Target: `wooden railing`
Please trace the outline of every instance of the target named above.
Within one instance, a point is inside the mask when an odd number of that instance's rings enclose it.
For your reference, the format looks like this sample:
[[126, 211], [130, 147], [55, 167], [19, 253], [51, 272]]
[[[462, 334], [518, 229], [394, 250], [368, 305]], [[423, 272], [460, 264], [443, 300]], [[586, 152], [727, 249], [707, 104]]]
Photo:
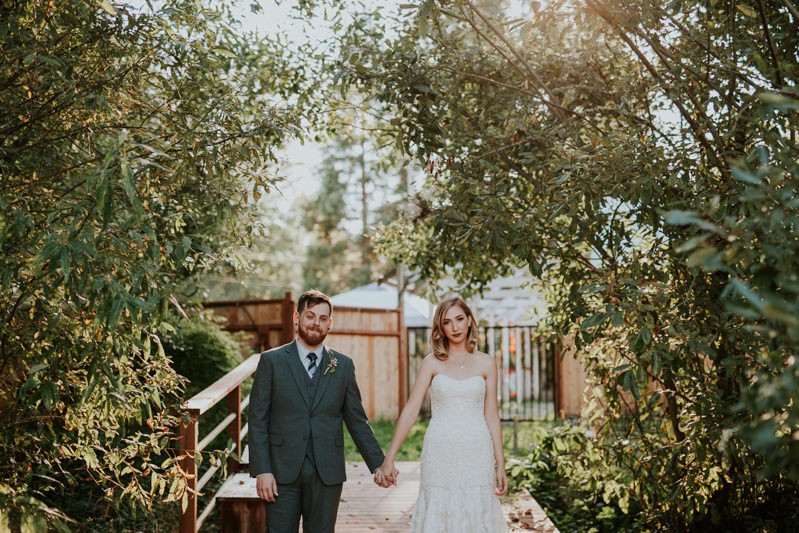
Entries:
[[[185, 457], [181, 466], [188, 475], [188, 504], [180, 517], [179, 533], [196, 533], [214, 508], [215, 502], [214, 497], [198, 515], [198, 494], [219, 469], [221, 466], [211, 466], [198, 481], [196, 455], [201, 452], [220, 434], [226, 429], [232, 444], [226, 451], [234, 455], [228, 459], [228, 470], [238, 472], [239, 464], [235, 457], [240, 458], [242, 453], [242, 440], [248, 432], [248, 426], [241, 425], [241, 415], [249, 403], [249, 395], [242, 402], [241, 393], [241, 384], [255, 372], [260, 355], [254, 354], [216, 382], [187, 401], [183, 406], [190, 413], [190, 420], [180, 431], [181, 454]], [[198, 442], [200, 417], [223, 400], [227, 400], [228, 414], [217, 426], [212, 429]]]

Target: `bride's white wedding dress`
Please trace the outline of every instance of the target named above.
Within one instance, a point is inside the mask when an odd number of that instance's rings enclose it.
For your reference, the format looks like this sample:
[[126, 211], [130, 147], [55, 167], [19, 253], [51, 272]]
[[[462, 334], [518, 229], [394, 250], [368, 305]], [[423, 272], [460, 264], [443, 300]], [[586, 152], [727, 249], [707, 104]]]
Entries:
[[424, 438], [420, 470], [420, 491], [412, 519], [412, 533], [498, 533], [507, 531], [504, 515], [495, 490], [495, 472], [492, 442], [484, 414], [486, 383], [481, 375], [460, 380], [438, 373], [433, 379], [430, 388], [432, 416]]

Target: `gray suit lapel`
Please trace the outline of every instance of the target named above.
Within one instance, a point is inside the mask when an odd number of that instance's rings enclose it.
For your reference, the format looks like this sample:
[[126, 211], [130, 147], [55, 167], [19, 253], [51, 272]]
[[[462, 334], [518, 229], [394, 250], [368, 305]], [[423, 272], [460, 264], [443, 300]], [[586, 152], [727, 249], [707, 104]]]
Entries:
[[332, 371], [326, 371], [330, 360], [331, 354], [329, 350], [325, 347], [317, 372], [321, 372], [322, 375], [319, 376], [320, 381], [314, 399], [312, 410], [316, 408], [320, 402], [332, 378]]
[[299, 391], [303, 398], [307, 407], [311, 408], [311, 397], [310, 397], [307, 383], [308, 375], [301, 362], [295, 342], [289, 344], [284, 352], [285, 360]]

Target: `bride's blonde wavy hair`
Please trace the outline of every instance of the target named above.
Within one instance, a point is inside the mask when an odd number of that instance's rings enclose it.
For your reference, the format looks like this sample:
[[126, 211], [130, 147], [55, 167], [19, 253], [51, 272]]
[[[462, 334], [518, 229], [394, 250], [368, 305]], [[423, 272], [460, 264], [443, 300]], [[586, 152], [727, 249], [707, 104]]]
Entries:
[[448, 354], [449, 342], [444, 332], [443, 325], [444, 316], [452, 307], [457, 306], [461, 308], [467, 315], [469, 322], [469, 326], [466, 337], [466, 347], [468, 352], [475, 352], [478, 337], [476, 321], [474, 315], [469, 307], [463, 299], [459, 297], [451, 297], [440, 302], [437, 307], [434, 315], [431, 334], [431, 345], [434, 356], [440, 360], [448, 360]]

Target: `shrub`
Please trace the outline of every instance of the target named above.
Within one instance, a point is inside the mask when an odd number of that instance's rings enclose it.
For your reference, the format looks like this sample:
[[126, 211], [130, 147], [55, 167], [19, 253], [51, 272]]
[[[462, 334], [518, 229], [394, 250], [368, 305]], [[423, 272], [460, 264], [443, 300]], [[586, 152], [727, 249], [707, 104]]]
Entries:
[[563, 425], [554, 427], [525, 455], [509, 458], [507, 465], [510, 488], [525, 488], [531, 492], [560, 530], [565, 531], [606, 532], [638, 532], [646, 530], [639, 517], [640, 509], [631, 496], [632, 480], [625, 478], [626, 472], [607, 463], [606, 456], [596, 443], [593, 434], [582, 426]]
[[183, 321], [178, 324], [175, 333], [162, 340], [165, 352], [172, 360], [175, 371], [189, 380], [186, 389], [187, 399], [203, 390], [237, 366], [241, 361], [238, 344], [234, 338], [210, 318], [200, 317]]

